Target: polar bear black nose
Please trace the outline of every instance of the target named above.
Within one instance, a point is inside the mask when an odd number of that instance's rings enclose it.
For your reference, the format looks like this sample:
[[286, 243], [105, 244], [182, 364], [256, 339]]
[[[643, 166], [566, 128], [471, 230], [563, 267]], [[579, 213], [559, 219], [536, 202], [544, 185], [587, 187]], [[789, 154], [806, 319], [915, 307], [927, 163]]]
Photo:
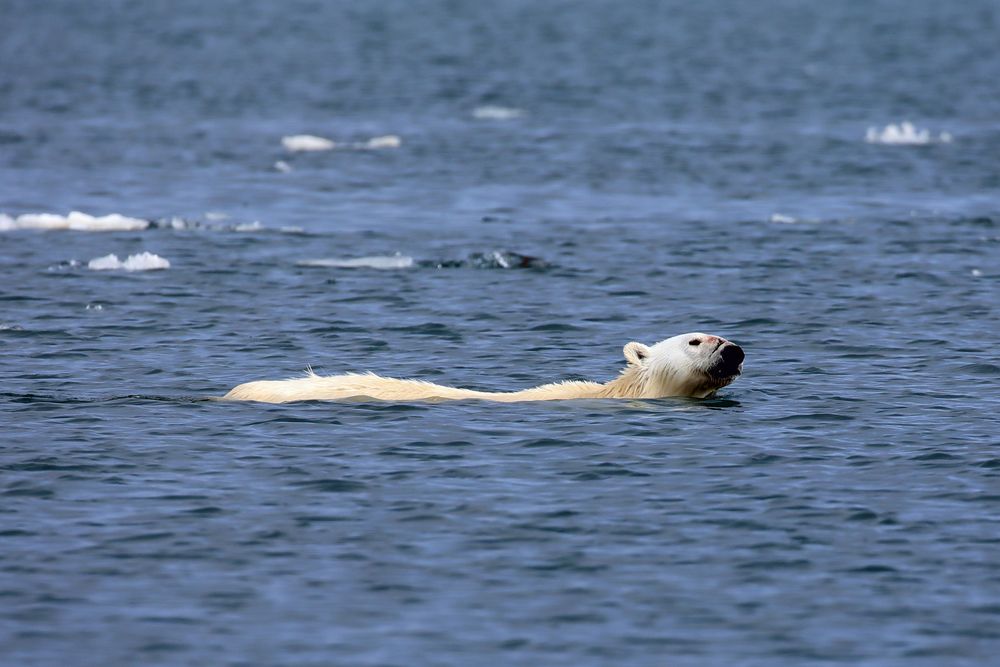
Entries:
[[726, 345], [725, 345], [721, 351], [722, 360], [728, 365], [737, 366], [743, 362], [745, 355], [742, 349], [737, 345], [731, 343]]

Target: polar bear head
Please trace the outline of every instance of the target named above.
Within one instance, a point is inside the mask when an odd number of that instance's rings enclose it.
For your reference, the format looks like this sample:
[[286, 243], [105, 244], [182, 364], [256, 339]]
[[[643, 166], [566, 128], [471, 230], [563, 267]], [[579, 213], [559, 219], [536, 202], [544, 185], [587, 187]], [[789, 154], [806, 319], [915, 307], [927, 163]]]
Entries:
[[638, 398], [654, 398], [668, 396], [679, 396], [704, 397], [731, 383], [741, 374], [744, 351], [737, 345], [719, 336], [696, 332], [675, 336], [650, 346], [633, 341], [624, 346], [624, 355], [629, 364], [623, 372], [622, 380], [628, 379], [628, 395]]

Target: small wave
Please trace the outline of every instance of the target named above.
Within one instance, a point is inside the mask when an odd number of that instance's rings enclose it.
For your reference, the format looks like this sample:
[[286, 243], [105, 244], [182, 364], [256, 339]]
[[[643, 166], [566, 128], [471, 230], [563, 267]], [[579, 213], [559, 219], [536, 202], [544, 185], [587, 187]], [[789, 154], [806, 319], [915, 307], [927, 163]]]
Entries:
[[548, 262], [540, 258], [513, 252], [499, 250], [483, 253], [474, 253], [461, 260], [440, 260], [422, 261], [419, 265], [434, 268], [469, 268], [490, 269], [545, 268], [549, 266]]
[[122, 262], [115, 254], [111, 254], [90, 260], [87, 265], [89, 269], [97, 271], [110, 270], [122, 270], [130, 272], [137, 271], [161, 270], [170, 268], [170, 262], [164, 258], [148, 252], [143, 252], [136, 255], [130, 255]]
[[494, 251], [483, 253], [473, 253], [463, 259], [417, 260], [410, 256], [400, 254], [388, 256], [370, 256], [355, 258], [330, 258], [300, 260], [295, 264], [304, 267], [397, 269], [407, 269], [415, 267], [440, 269], [451, 268], [500, 269], [543, 268], [551, 266], [544, 260], [537, 257], [506, 251]]
[[47, 270], [51, 272], [71, 270], [75, 269], [81, 266], [81, 262], [75, 259], [68, 260], [64, 260], [48, 267]]
[[119, 214], [111, 214], [103, 216], [93, 216], [76, 210], [65, 216], [52, 213], [35, 213], [23, 214], [16, 217], [0, 214], [0, 231], [10, 231], [24, 229], [49, 230], [93, 231], [133, 231], [146, 229], [151, 225], [150, 221], [126, 216]]
[[291, 165], [287, 162], [283, 160], [279, 160], [274, 163], [273, 168], [277, 171], [283, 173], [289, 173], [294, 170]]
[[949, 143], [953, 140], [951, 134], [947, 132], [941, 132], [935, 137], [928, 129], [917, 129], [911, 122], [905, 121], [900, 124], [889, 124], [880, 130], [876, 127], [869, 127], [865, 136], [865, 142], [874, 144], [897, 145], [925, 145], [933, 143]]
[[281, 143], [286, 150], [290, 152], [311, 152], [332, 150], [337, 145], [333, 141], [320, 136], [302, 134], [286, 136], [281, 139]]
[[523, 109], [494, 105], [484, 105], [476, 108], [472, 111], [472, 115], [475, 119], [484, 120], [510, 120], [522, 117], [526, 114]]
[[394, 269], [406, 269], [414, 266], [414, 259], [408, 256], [400, 255], [390, 256], [372, 256], [353, 258], [335, 258], [302, 260], [297, 262], [297, 266], [310, 267], [347, 268], [369, 268], [385, 270]]

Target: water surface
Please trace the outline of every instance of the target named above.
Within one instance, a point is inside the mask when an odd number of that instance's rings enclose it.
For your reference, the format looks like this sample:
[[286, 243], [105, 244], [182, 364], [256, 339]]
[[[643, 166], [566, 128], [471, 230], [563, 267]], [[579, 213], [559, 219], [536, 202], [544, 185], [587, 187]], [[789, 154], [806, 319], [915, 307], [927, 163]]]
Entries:
[[[851, 6], [772, 2], [694, 7], [681, 3], [365, 3], [8, 3], [0, 49], [0, 319], [0, 538], [0, 656], [5, 664], [150, 665], [605, 665], [983, 665], [1000, 649], [998, 303], [1000, 232], [999, 14], [993, 3], [880, 2]], [[711, 400], [597, 401], [497, 405], [478, 402], [396, 405], [360, 401], [272, 406], [204, 401], [250, 379], [365, 370], [481, 389], [512, 390], [559, 379], [610, 379], [622, 365], [621, 346], [698, 330], [726, 336], [746, 349], [745, 375]], [[21, 230], [24, 214], [74, 211], [148, 221], [132, 231]], [[113, 253], [123, 262], [146, 251], [169, 262], [167, 270], [97, 270], [89, 262]], [[344, 145], [328, 151], [289, 154], [280, 139], [310, 133]], [[929, 133], [924, 144], [867, 142], [906, 120]], [[398, 135], [399, 147], [367, 148], [366, 141]]]

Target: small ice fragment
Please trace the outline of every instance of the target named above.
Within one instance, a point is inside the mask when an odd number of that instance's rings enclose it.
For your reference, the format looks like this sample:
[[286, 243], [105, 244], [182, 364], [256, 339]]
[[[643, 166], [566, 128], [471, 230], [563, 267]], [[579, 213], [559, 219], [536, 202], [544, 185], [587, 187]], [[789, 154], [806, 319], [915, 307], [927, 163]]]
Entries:
[[337, 145], [332, 141], [322, 137], [311, 135], [291, 135], [283, 137], [281, 141], [284, 148], [290, 152], [301, 152], [324, 151], [333, 149]]
[[868, 127], [865, 136], [865, 141], [869, 143], [891, 145], [926, 145], [934, 142], [947, 143], [952, 142], [952, 135], [947, 132], [940, 132], [936, 140], [928, 129], [918, 129], [910, 121], [905, 121], [900, 124], [889, 124], [880, 130], [876, 127]]
[[99, 258], [91, 259], [88, 263], [88, 268], [92, 270], [115, 270], [121, 268], [122, 264], [116, 254], [110, 254]]
[[368, 139], [363, 145], [364, 148], [373, 150], [391, 148], [397, 148], [401, 146], [402, 142], [401, 138], [396, 135], [383, 135]]
[[793, 224], [799, 221], [794, 217], [778, 213], [773, 213], [770, 219], [771, 223], [789, 224]]
[[92, 270], [113, 270], [138, 271], [166, 269], [170, 267], [169, 261], [157, 255], [147, 252], [143, 252], [136, 255], [129, 255], [123, 263], [114, 253], [105, 256], [93, 259], [88, 262], [88, 268]]
[[127, 271], [161, 270], [170, 268], [170, 264], [168, 260], [157, 255], [148, 252], [144, 252], [137, 255], [130, 255], [123, 263], [123, 268]]
[[509, 120], [521, 117], [525, 113], [522, 109], [507, 107], [496, 105], [484, 105], [474, 109], [472, 113], [473, 117], [480, 120]]
[[292, 166], [288, 162], [281, 160], [277, 160], [273, 166], [276, 171], [283, 173], [288, 173], [293, 170]]
[[411, 256], [399, 255], [390, 256], [372, 256], [353, 258], [308, 259], [297, 262], [297, 266], [309, 267], [352, 268], [395, 269], [405, 269], [414, 266], [414, 260]]

